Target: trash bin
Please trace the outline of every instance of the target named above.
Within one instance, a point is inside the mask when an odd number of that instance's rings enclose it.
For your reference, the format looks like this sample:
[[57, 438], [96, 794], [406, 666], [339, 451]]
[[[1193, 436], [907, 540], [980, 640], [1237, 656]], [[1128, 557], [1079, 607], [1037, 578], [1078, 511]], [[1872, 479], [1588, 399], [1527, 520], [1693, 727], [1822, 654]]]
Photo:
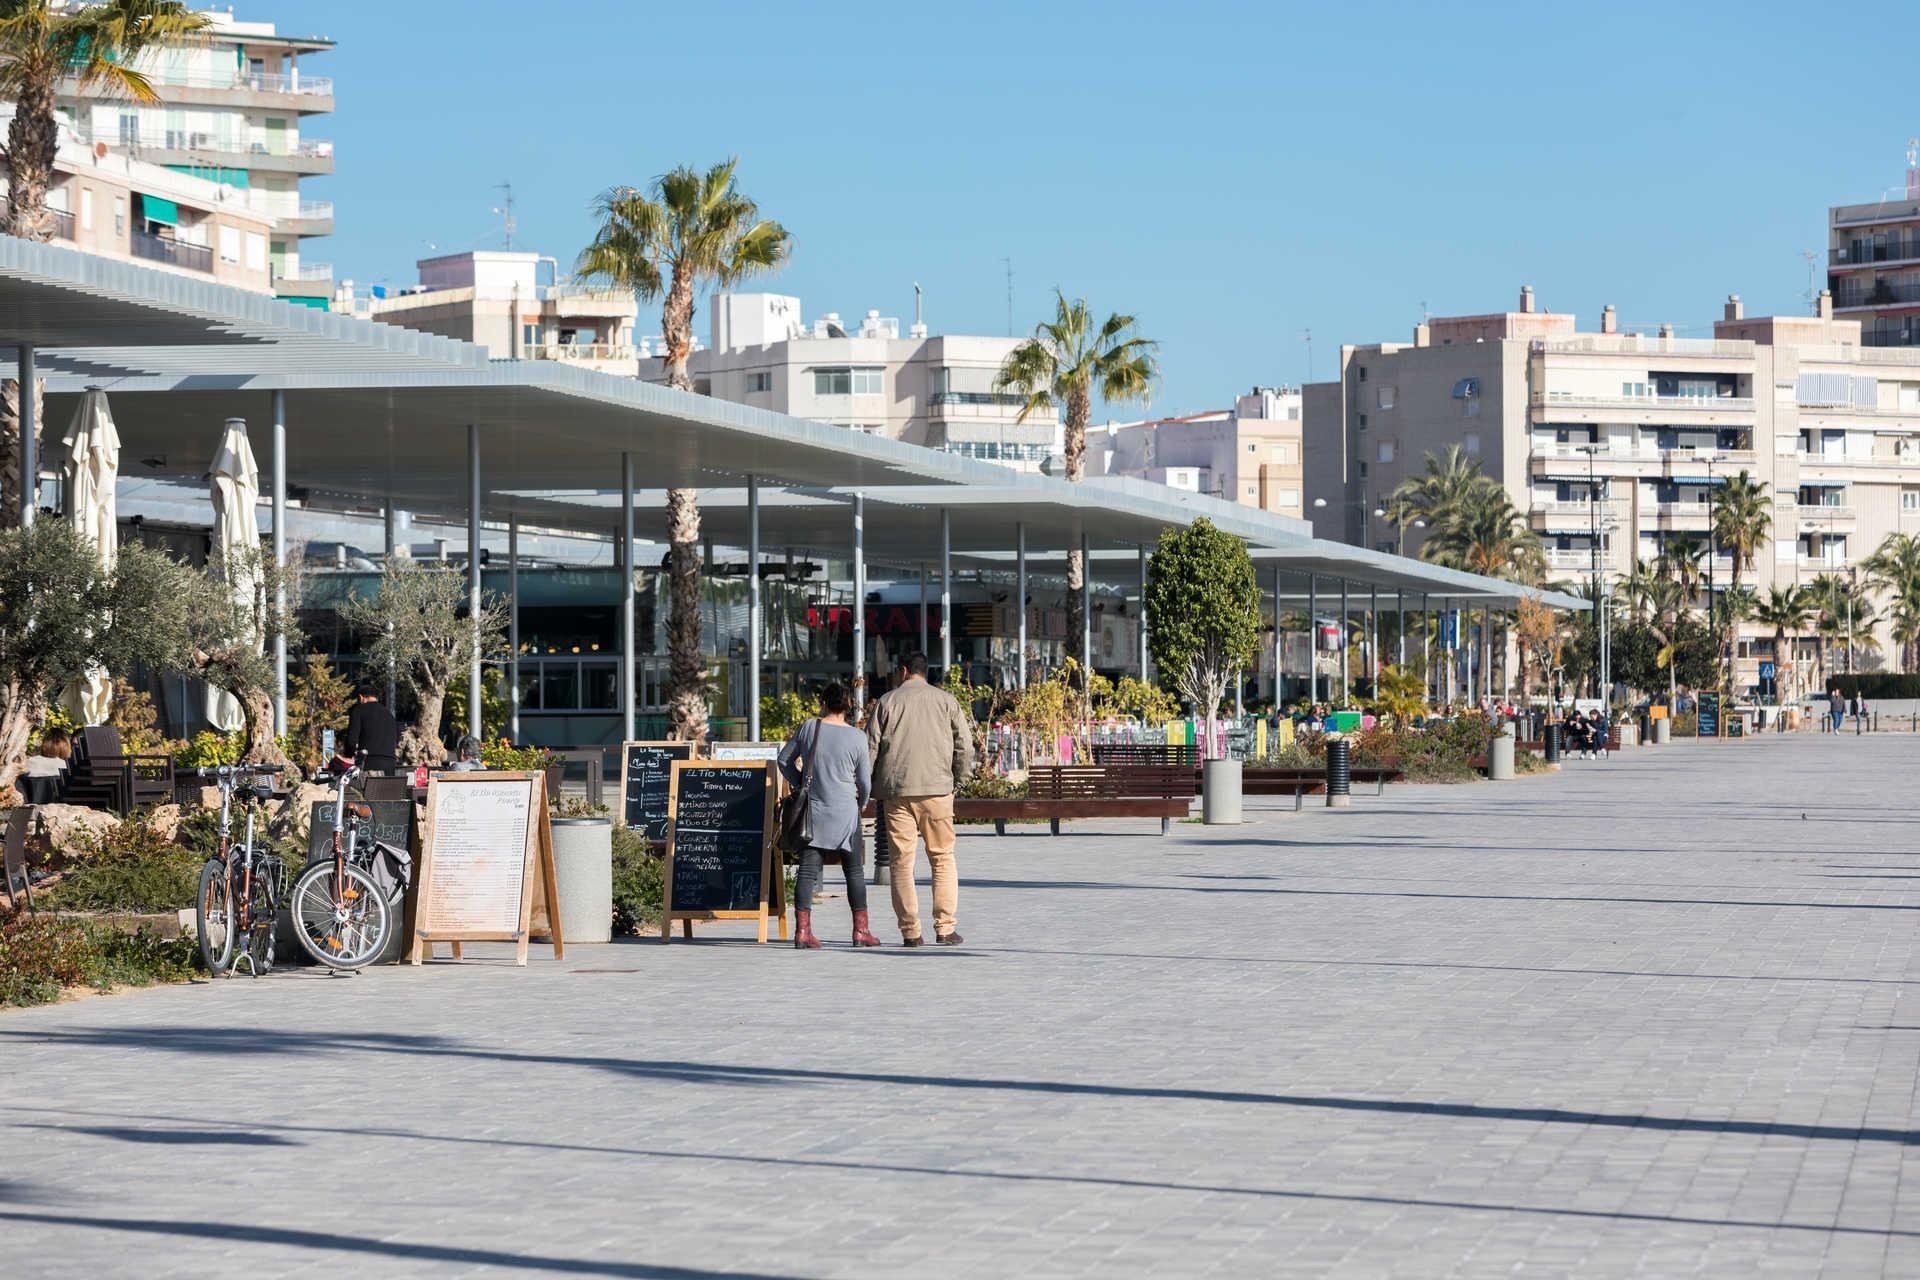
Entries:
[[1203, 766], [1203, 790], [1202, 801], [1203, 823], [1207, 825], [1238, 824], [1242, 822], [1242, 762], [1236, 758], [1206, 760]]
[[1560, 757], [1562, 726], [1558, 721], [1545, 725], [1543, 736], [1545, 762], [1551, 765], [1557, 765]]
[[553, 818], [551, 824], [559, 907], [560, 936], [565, 943], [603, 943], [611, 941], [612, 910], [611, 817]]
[[1494, 736], [1490, 744], [1489, 759], [1489, 779], [1494, 781], [1511, 780], [1515, 775], [1515, 757], [1516, 739], [1513, 725], [1504, 725]]
[[1326, 740], [1326, 807], [1349, 807], [1351, 802], [1351, 743], [1341, 736]]
[[1672, 721], [1670, 717], [1663, 717], [1653, 721], [1654, 729], [1653, 743], [1658, 744], [1666, 744], [1670, 742]]

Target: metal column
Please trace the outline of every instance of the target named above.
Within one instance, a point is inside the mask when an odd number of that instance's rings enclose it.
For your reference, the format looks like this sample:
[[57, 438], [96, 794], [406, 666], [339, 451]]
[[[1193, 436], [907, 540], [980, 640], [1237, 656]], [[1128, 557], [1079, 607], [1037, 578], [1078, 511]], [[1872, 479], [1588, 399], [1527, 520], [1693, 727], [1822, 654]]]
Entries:
[[1026, 530], [1024, 522], [1016, 522], [1016, 585], [1015, 600], [1017, 612], [1015, 688], [1022, 689], [1027, 687], [1028, 608], [1027, 604], [1028, 588], [1026, 549]]
[[[394, 563], [397, 538], [397, 513], [389, 496], [383, 510], [384, 542], [383, 572], [390, 571]], [[386, 705], [390, 713], [397, 711], [397, 674], [390, 659], [388, 668], [386, 686]]]
[[624, 451], [621, 456], [622, 488], [621, 546], [616, 558], [621, 576], [621, 653], [619, 673], [623, 742], [636, 739], [635, 708], [637, 700], [636, 679], [636, 629], [634, 589], [634, 475], [632, 454]]
[[1282, 585], [1282, 570], [1276, 565], [1273, 572], [1274, 623], [1273, 655], [1274, 703], [1276, 714], [1284, 707], [1284, 643]]
[[1343, 707], [1350, 702], [1350, 668], [1348, 627], [1350, 623], [1348, 581], [1343, 577], [1338, 580], [1340, 585], [1340, 659], [1341, 699]]
[[[272, 437], [273, 443], [271, 511], [272, 515], [271, 546], [276, 575], [275, 604], [278, 624], [273, 639], [274, 671], [274, 725], [276, 736], [287, 733], [288, 657], [285, 623], [287, 600], [285, 585], [286, 557], [286, 532], [287, 448], [285, 392], [276, 390], [271, 397]], [[22, 404], [30, 403], [30, 391], [23, 386]], [[26, 424], [23, 418], [23, 439]]]
[[866, 574], [864, 543], [864, 493], [856, 492], [853, 497], [852, 563], [853, 583], [852, 615], [854, 662], [853, 687], [855, 714], [863, 711], [866, 699], [866, 637], [865, 616]]
[[1433, 681], [1430, 658], [1430, 641], [1429, 630], [1430, 608], [1428, 595], [1423, 592], [1421, 596], [1420, 616], [1421, 630], [1421, 656], [1424, 682], [1429, 700], [1433, 697]]
[[1317, 575], [1310, 572], [1307, 576], [1308, 593], [1309, 664], [1308, 673], [1309, 688], [1308, 701], [1310, 705], [1319, 702], [1318, 666], [1317, 585]]
[[1405, 634], [1406, 620], [1405, 594], [1403, 589], [1396, 592], [1396, 664], [1404, 669], [1406, 664], [1406, 638]]
[[1367, 675], [1371, 695], [1377, 697], [1378, 693], [1377, 677], [1381, 665], [1378, 647], [1378, 593], [1377, 584], [1370, 584], [1369, 595], [1368, 626], [1368, 668]]
[[919, 570], [919, 603], [920, 607], [919, 630], [919, 652], [924, 656], [929, 648], [929, 572], [927, 566], [923, 564]]
[[508, 595], [509, 601], [507, 691], [509, 706], [509, 737], [517, 745], [521, 740], [520, 636], [519, 565], [519, 533], [518, 516], [516, 512], [509, 515], [508, 544]]
[[1139, 577], [1141, 602], [1138, 631], [1139, 637], [1139, 658], [1140, 678], [1143, 682], [1148, 679], [1149, 661], [1149, 640], [1147, 602], [1149, 559], [1147, 550], [1144, 544], [1139, 547]]
[[950, 511], [943, 508], [941, 514], [941, 560], [940, 633], [942, 652], [941, 662], [943, 673], [952, 667], [952, 603], [951, 526]]
[[469, 454], [468, 567], [469, 609], [475, 640], [469, 668], [468, 691], [468, 733], [477, 740], [482, 736], [482, 655], [479, 641], [482, 606], [481, 552], [480, 539], [481, 515], [480, 430], [478, 424], [470, 424], [468, 431]]
[[[37, 508], [39, 459], [38, 446], [39, 422], [34, 392], [37, 379], [35, 347], [22, 343], [17, 350], [21, 440], [20, 447], [21, 486], [18, 496], [20, 526], [29, 529], [34, 523]], [[279, 404], [279, 393], [275, 394], [275, 403]]]
[[747, 479], [748, 503], [748, 670], [747, 675], [748, 741], [759, 741], [761, 732], [761, 665], [763, 648], [762, 631], [762, 606], [760, 572], [760, 506], [759, 491], [756, 477], [749, 475]]
[[1491, 606], [1483, 603], [1481, 634], [1481, 698], [1486, 699], [1492, 697], [1494, 668], [1492, 643]]
[[1080, 592], [1080, 610], [1082, 621], [1079, 658], [1083, 672], [1083, 679], [1090, 676], [1093, 670], [1091, 643], [1091, 565], [1089, 541], [1083, 531], [1081, 539], [1080, 554], [1082, 569], [1082, 580]]

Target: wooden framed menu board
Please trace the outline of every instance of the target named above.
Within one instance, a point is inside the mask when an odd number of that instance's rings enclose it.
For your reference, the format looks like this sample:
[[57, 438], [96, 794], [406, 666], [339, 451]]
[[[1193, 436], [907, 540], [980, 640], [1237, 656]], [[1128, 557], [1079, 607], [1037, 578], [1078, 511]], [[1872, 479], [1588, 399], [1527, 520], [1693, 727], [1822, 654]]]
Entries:
[[686, 936], [691, 936], [693, 920], [753, 919], [758, 921], [757, 942], [766, 943], [772, 880], [780, 871], [772, 853], [778, 785], [777, 765], [762, 761], [702, 761], [674, 761], [670, 781], [670, 814], [661, 941], [670, 941], [673, 921], [680, 920]]
[[[541, 893], [550, 921], [560, 918], [545, 772], [467, 772], [434, 775], [429, 783], [421, 838], [415, 932], [409, 961], [418, 966], [438, 941], [452, 942], [454, 959], [461, 959], [461, 942], [471, 940], [516, 941], [516, 964], [526, 964], [536, 889]], [[564, 958], [564, 945], [559, 928], [551, 931], [555, 959]]]
[[635, 741], [622, 744], [620, 812], [625, 826], [639, 833], [650, 843], [658, 844], [665, 841], [670, 809], [670, 782], [673, 762], [694, 759], [694, 744], [686, 741]]

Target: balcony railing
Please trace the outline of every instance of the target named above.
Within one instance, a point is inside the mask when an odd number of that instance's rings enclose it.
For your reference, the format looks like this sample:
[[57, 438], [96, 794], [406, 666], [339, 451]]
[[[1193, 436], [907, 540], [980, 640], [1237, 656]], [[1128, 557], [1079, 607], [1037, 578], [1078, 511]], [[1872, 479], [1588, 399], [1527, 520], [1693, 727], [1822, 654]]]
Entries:
[[297, 265], [277, 271], [275, 279], [303, 282], [328, 281], [334, 279], [334, 268], [332, 263], [303, 261]]
[[[1593, 455], [1596, 465], [1603, 466], [1609, 463], [1630, 462], [1658, 462], [1663, 455], [1659, 449], [1648, 446], [1624, 450], [1602, 449]], [[1534, 444], [1533, 449], [1534, 456], [1547, 458], [1577, 460], [1583, 463], [1587, 460], [1586, 446], [1554, 442]]]
[[[1545, 554], [1547, 566], [1552, 569], [1565, 570], [1591, 570], [1594, 562], [1594, 552], [1590, 549], [1571, 549], [1547, 548]], [[1602, 551], [1600, 555], [1600, 564], [1603, 569], [1608, 566], [1612, 558], [1608, 552]]]
[[534, 345], [525, 349], [525, 358], [566, 362], [617, 361], [638, 362], [637, 348], [631, 345], [613, 344], [554, 343]]
[[1026, 403], [1025, 397], [1004, 393], [944, 391], [933, 393], [930, 403], [935, 406], [954, 404], [1012, 407], [1017, 409]]
[[1531, 401], [1536, 408], [1643, 409], [1655, 412], [1752, 412], [1755, 401], [1749, 397], [1663, 396], [1580, 396], [1557, 393], [1535, 392]]
[[1753, 354], [1754, 344], [1746, 340], [1666, 338], [1630, 333], [1626, 334], [1589, 334], [1565, 337], [1535, 339], [1532, 345], [1535, 351], [1547, 353], [1567, 353], [1648, 354], [1677, 356], [1748, 357]]
[[1856, 239], [1831, 251], [1830, 260], [1832, 265], [1854, 265], [1920, 259], [1920, 236], [1891, 235], [1883, 238], [1869, 239]]
[[1862, 345], [1868, 347], [1920, 347], [1920, 325], [1900, 329], [1865, 331], [1862, 335]]
[[1797, 504], [1793, 510], [1795, 519], [1805, 524], [1823, 524], [1829, 521], [1841, 522], [1853, 520], [1857, 514], [1851, 506], [1835, 504]]
[[258, 73], [237, 71], [189, 72], [146, 69], [148, 81], [157, 87], [173, 86], [198, 89], [231, 90], [319, 96], [331, 96], [335, 92], [332, 78], [282, 73]]
[[314, 202], [304, 201], [299, 204], [297, 217], [308, 220], [332, 219], [334, 215], [334, 203], [329, 201], [320, 201]]
[[130, 237], [133, 256], [143, 259], [210, 273], [213, 269], [212, 251], [208, 247], [190, 244], [135, 231]]
[[1836, 292], [1833, 305], [1840, 308], [1846, 308], [1909, 303], [1920, 301], [1920, 282], [1894, 281], [1881, 280], [1863, 288], [1844, 288]]
[[[1585, 519], [1594, 516], [1594, 504], [1587, 500], [1550, 500], [1533, 503], [1531, 509], [1533, 513], [1552, 517], [1575, 516]], [[1598, 505], [1598, 518], [1603, 524], [1609, 517], [1611, 508], [1617, 504], [1613, 501], [1603, 499]]]

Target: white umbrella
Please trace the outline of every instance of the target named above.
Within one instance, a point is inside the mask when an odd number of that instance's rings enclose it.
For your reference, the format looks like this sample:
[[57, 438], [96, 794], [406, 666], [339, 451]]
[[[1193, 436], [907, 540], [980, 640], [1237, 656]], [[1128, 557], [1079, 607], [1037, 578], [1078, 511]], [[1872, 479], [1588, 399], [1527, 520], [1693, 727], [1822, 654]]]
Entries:
[[[116, 564], [118, 539], [116, 489], [120, 443], [104, 391], [92, 387], [85, 392], [63, 442], [68, 455], [65, 471], [68, 515], [74, 527], [94, 544], [103, 567], [111, 571]], [[62, 700], [67, 710], [84, 726], [104, 723], [110, 710], [112, 681], [105, 669], [95, 665], [69, 685]]]
[[[224, 434], [209, 475], [214, 515], [212, 552], [222, 563], [246, 566], [260, 546], [256, 510], [260, 496], [259, 471], [242, 418], [227, 419]], [[240, 701], [231, 694], [209, 686], [207, 693], [207, 718], [216, 729], [231, 731], [243, 727], [244, 719]], [[236, 580], [235, 589], [245, 607], [251, 607], [252, 583]]]

